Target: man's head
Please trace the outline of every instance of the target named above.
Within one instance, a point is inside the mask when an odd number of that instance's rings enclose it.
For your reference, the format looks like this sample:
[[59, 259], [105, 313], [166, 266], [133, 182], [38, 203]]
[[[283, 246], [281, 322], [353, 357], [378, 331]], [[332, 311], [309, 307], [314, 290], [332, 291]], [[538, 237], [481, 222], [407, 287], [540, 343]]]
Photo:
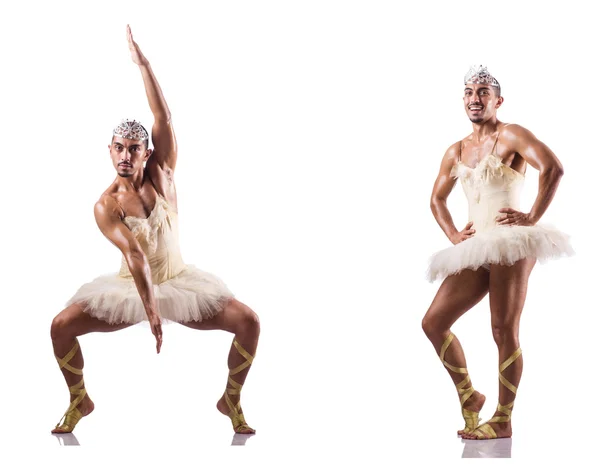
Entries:
[[109, 147], [111, 158], [119, 176], [124, 177], [129, 177], [143, 168], [144, 162], [148, 159], [152, 152], [148, 147], [148, 133], [144, 127], [138, 122], [134, 120], [124, 120], [114, 129], [112, 139]]
[[464, 81], [465, 86], [463, 99], [467, 115], [472, 123], [482, 123], [495, 116], [497, 110], [501, 105], [503, 101], [500, 84], [488, 71], [486, 67], [482, 66], [473, 66], [465, 76]]

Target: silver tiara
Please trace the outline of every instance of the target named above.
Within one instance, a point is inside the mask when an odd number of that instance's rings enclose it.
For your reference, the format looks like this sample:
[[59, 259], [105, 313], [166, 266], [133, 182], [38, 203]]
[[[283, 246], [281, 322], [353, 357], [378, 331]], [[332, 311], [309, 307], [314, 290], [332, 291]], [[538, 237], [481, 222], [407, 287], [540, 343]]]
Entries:
[[464, 78], [464, 84], [486, 84], [495, 87], [500, 87], [498, 82], [489, 72], [485, 66], [480, 65], [478, 66], [472, 66], [467, 73]]
[[134, 120], [125, 119], [113, 130], [113, 135], [116, 136], [128, 139], [139, 140], [147, 140], [149, 137], [147, 132], [145, 128], [138, 122]]

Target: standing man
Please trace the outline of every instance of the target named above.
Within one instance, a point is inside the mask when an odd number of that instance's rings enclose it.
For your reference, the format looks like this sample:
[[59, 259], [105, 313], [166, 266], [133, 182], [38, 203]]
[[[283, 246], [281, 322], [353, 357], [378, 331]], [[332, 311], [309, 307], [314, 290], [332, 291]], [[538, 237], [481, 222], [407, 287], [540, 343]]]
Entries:
[[65, 309], [52, 320], [51, 335], [55, 355], [70, 391], [72, 403], [52, 433], [71, 433], [79, 420], [93, 411], [94, 405], [85, 388], [82, 369], [84, 363], [77, 337], [93, 332], [113, 332], [147, 320], [156, 341], [156, 349], [159, 354], [163, 338], [161, 319], [176, 321], [190, 328], [204, 330], [221, 329], [235, 334], [228, 358], [230, 371], [225, 391], [216, 408], [231, 419], [235, 433], [250, 434], [255, 432], [245, 421], [240, 402], [241, 391], [257, 348], [260, 329], [258, 317], [250, 308], [235, 299], [223, 282], [216, 277], [184, 263], [179, 250], [177, 200], [174, 178], [177, 156], [177, 147], [170, 112], [158, 83], [149, 63], [134, 40], [128, 25], [127, 38], [132, 59], [139, 67], [154, 120], [152, 131], [153, 150], [148, 147], [148, 132], [136, 121], [125, 120], [114, 129], [109, 151], [117, 176], [95, 205], [95, 216], [99, 229], [123, 254], [121, 268], [118, 274], [100, 277], [82, 286]]
[[[456, 386], [466, 427], [457, 433], [468, 439], [487, 439], [511, 437], [511, 415], [523, 367], [519, 336], [519, 323], [525, 300], [529, 276], [536, 262], [573, 253], [568, 236], [550, 226], [537, 224], [553, 199], [563, 173], [563, 167], [554, 153], [528, 130], [518, 125], [499, 122], [496, 114], [503, 102], [499, 83], [483, 66], [471, 68], [465, 77], [463, 102], [474, 131], [465, 138], [451, 145], [444, 155], [431, 197], [431, 208], [437, 222], [454, 246], [436, 253], [431, 259], [428, 275], [430, 281], [444, 279], [423, 320], [423, 328]], [[474, 389], [467, 371], [465, 356], [459, 342], [451, 331], [452, 325], [489, 293], [493, 336], [499, 351], [499, 401], [494, 417], [480, 426], [479, 414], [486, 397]], [[461, 230], [456, 229], [446, 203], [457, 179], [461, 180], [469, 205], [469, 223]], [[539, 190], [530, 212], [522, 212], [518, 204], [527, 164], [539, 171]]]

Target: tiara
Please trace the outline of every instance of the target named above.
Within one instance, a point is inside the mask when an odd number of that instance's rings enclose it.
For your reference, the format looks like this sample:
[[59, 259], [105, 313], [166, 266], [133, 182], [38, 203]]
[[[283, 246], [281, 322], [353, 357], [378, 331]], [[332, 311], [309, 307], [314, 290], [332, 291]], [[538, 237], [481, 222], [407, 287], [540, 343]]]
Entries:
[[113, 135], [116, 136], [128, 139], [141, 140], [147, 140], [149, 137], [147, 132], [145, 128], [138, 122], [134, 120], [125, 119], [113, 130]]
[[500, 87], [498, 82], [489, 72], [485, 66], [480, 65], [478, 66], [472, 66], [467, 73], [464, 78], [464, 84], [487, 84], [494, 87]]

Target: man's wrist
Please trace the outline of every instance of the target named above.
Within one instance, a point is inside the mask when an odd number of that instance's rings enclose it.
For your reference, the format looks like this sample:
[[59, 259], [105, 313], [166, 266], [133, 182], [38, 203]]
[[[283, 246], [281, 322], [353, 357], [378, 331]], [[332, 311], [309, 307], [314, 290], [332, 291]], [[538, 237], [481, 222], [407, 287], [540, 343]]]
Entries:
[[531, 212], [530, 211], [527, 215], [528, 220], [530, 223], [535, 224], [539, 221], [540, 217], [537, 216]]

